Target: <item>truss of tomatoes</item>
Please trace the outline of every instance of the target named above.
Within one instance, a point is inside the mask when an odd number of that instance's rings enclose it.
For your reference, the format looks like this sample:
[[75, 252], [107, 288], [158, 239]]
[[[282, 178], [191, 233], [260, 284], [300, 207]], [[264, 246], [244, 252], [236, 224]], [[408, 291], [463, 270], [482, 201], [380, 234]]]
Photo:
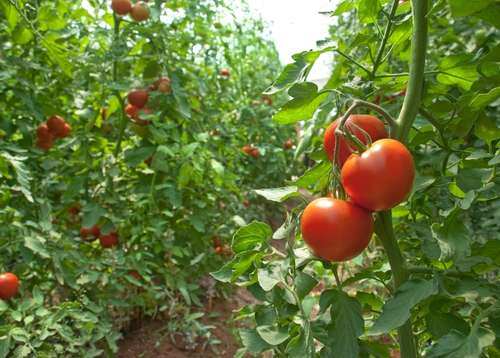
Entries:
[[355, 147], [346, 139], [340, 136], [338, 155], [335, 159], [335, 131], [339, 124], [339, 118], [326, 129], [324, 137], [324, 149], [329, 159], [340, 168], [341, 183], [348, 197], [345, 201], [328, 196], [317, 199], [308, 204], [301, 217], [301, 230], [304, 240], [315, 255], [325, 260], [337, 262], [349, 260], [358, 255], [368, 246], [373, 233], [374, 225], [372, 213], [391, 209], [406, 199], [411, 191], [415, 175], [413, 157], [407, 148], [399, 141], [389, 138], [383, 122], [373, 115], [351, 115], [347, 120], [344, 128], [359, 139], [363, 144], [368, 145], [367, 133], [370, 137], [372, 143], [363, 153], [355, 153]]

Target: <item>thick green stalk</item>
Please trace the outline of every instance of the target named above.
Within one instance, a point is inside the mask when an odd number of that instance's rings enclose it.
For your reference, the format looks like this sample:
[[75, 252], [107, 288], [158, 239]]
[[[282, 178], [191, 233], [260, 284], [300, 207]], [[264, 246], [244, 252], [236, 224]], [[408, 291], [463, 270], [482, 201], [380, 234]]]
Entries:
[[[425, 61], [427, 42], [427, 0], [412, 0], [413, 29], [412, 44], [412, 54], [410, 66], [409, 81], [407, 87], [407, 91], [400, 114], [397, 121], [398, 125], [396, 138], [403, 142], [405, 142], [419, 109], [422, 95], [425, 71]], [[396, 289], [408, 279], [408, 274], [404, 259], [394, 234], [391, 211], [378, 213], [377, 224], [377, 233], [382, 243], [387, 254], [393, 275], [394, 285]], [[418, 353], [414, 335], [412, 329], [410, 320], [398, 329], [401, 354], [401, 358], [414, 358], [418, 357]]]
[[412, 0], [413, 29], [412, 44], [412, 52], [408, 85], [406, 94], [400, 114], [398, 118], [399, 130], [397, 137], [400, 141], [405, 142], [419, 109], [422, 95], [425, 71], [425, 62], [427, 43], [427, 36], [428, 28], [426, 15], [427, 13], [427, 0]]

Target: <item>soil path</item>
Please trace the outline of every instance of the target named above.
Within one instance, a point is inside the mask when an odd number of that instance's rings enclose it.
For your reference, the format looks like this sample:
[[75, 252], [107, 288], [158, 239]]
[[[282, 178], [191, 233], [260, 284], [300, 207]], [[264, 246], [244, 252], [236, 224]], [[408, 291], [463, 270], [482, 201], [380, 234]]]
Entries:
[[206, 315], [201, 319], [204, 324], [214, 326], [212, 330], [212, 335], [221, 343], [205, 347], [202, 341], [194, 350], [188, 350], [183, 343], [181, 338], [172, 340], [171, 335], [166, 332], [167, 322], [156, 320], [146, 320], [141, 323], [141, 327], [126, 333], [119, 345], [119, 351], [117, 357], [122, 358], [172, 358], [203, 357], [232, 358], [239, 347], [239, 343], [234, 335], [236, 326], [232, 322], [233, 311], [238, 309], [255, 301], [249, 293], [243, 290], [237, 290], [234, 295], [226, 300], [222, 299], [214, 299], [210, 309], [208, 303], [205, 309]]

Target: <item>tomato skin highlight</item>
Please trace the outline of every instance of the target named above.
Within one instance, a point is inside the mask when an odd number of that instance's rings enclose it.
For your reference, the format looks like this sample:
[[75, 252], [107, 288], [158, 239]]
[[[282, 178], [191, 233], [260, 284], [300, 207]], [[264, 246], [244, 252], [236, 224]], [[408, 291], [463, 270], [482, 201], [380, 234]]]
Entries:
[[[382, 121], [375, 116], [363, 114], [357, 114], [355, 115], [350, 115], [346, 122], [346, 130], [350, 130], [359, 140], [365, 144], [368, 144], [364, 134], [357, 128], [354, 125], [359, 127], [368, 133], [372, 141], [372, 142], [389, 136]], [[324, 149], [330, 161], [333, 161], [336, 140], [335, 135], [335, 131], [340, 122], [340, 118], [334, 121], [326, 130], [324, 136]], [[341, 138], [340, 142], [338, 166], [342, 167], [349, 156], [349, 155], [355, 151], [355, 147], [349, 143], [348, 139]]]
[[373, 232], [373, 219], [370, 212], [350, 202], [326, 197], [322, 197], [311, 202], [305, 209], [301, 218], [301, 230], [303, 238], [306, 243], [316, 256], [326, 260], [338, 262], [348, 260], [358, 255], [368, 246]]
[[360, 155], [353, 153], [345, 163], [341, 171], [341, 183], [352, 201], [368, 210], [375, 211], [389, 210], [405, 200], [411, 192], [415, 175], [415, 169], [412, 155], [402, 143], [393, 139], [382, 139], [373, 143], [371, 147]]
[[13, 297], [18, 293], [20, 284], [18, 278], [15, 274], [8, 272], [0, 275], [0, 299], [7, 300]]

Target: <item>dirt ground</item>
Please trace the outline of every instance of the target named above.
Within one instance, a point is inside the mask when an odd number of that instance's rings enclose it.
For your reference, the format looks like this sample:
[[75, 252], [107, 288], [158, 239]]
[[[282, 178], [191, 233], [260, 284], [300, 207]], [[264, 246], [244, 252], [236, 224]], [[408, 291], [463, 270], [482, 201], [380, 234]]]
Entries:
[[146, 320], [140, 323], [140, 327], [127, 332], [119, 345], [119, 351], [117, 357], [122, 358], [167, 358], [204, 357], [230, 358], [234, 357], [235, 352], [240, 348], [234, 333], [234, 325], [231, 319], [234, 310], [236, 310], [254, 301], [251, 295], [243, 290], [239, 290], [233, 296], [226, 300], [220, 299], [213, 299], [211, 311], [207, 305], [205, 308], [205, 312], [219, 313], [216, 315], [206, 315], [201, 319], [204, 324], [215, 326], [211, 333], [222, 343], [212, 346], [207, 346], [204, 350], [203, 345], [199, 345], [195, 351], [186, 350], [180, 339], [174, 342], [166, 332], [165, 328], [167, 322], [156, 320]]

